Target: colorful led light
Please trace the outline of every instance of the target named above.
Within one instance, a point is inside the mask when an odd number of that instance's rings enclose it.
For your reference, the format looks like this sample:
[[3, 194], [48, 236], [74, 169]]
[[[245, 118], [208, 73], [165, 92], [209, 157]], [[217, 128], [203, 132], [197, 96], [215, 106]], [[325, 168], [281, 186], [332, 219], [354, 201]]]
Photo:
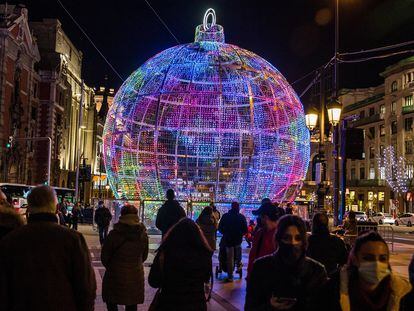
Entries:
[[[280, 72], [265, 60], [253, 53], [233, 45], [224, 43], [223, 27], [212, 22], [207, 28], [200, 24], [196, 29], [196, 42], [170, 48], [156, 55], [145, 63], [126, 80], [116, 95], [107, 117], [104, 132], [104, 158], [110, 184], [116, 196], [131, 199], [162, 199], [167, 188], [173, 188], [180, 199], [209, 200], [209, 194], [214, 194], [215, 201], [259, 202], [264, 196], [277, 200], [290, 200], [306, 173], [309, 161], [310, 140], [302, 105], [294, 91]], [[207, 12], [216, 21], [212, 11]]]

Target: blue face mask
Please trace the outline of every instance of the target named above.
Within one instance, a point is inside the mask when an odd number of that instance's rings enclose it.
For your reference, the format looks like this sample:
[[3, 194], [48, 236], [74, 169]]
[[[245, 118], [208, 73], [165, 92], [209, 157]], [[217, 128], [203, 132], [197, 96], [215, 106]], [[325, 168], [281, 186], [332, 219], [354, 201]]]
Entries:
[[391, 273], [388, 263], [385, 263], [377, 261], [374, 261], [370, 262], [362, 262], [359, 267], [358, 270], [360, 278], [366, 282], [366, 283], [374, 285], [378, 285], [381, 281]]

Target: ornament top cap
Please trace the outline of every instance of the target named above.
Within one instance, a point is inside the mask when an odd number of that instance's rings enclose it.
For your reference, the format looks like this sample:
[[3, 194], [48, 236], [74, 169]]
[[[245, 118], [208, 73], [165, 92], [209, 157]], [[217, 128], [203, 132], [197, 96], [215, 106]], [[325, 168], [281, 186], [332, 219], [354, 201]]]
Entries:
[[[203, 24], [197, 26], [195, 34], [195, 42], [207, 41], [214, 42], [218, 42], [225, 43], [224, 31], [223, 26], [216, 24], [216, 14], [213, 8], [209, 8], [205, 13], [203, 19]], [[211, 16], [211, 22], [209, 23], [208, 21]]]

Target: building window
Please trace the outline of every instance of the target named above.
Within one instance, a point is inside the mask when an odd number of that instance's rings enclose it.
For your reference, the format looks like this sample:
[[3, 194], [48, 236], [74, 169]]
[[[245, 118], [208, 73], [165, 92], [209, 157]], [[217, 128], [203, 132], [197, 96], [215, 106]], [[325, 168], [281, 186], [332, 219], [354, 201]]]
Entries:
[[406, 165], [406, 174], [409, 179], [413, 178], [414, 176], [414, 165], [411, 163], [407, 164]]
[[406, 132], [411, 132], [413, 130], [412, 127], [413, 123], [413, 119], [411, 116], [410, 118], [406, 118], [405, 121], [405, 125], [404, 123], [405, 129]]
[[365, 168], [364, 167], [360, 167], [360, 179], [365, 179]]
[[414, 73], [410, 72], [406, 74], [405, 75], [405, 82], [406, 84], [410, 83], [413, 79], [412, 74]]
[[391, 104], [391, 113], [394, 114], [396, 113], [396, 103], [394, 100]]
[[406, 96], [405, 99], [404, 106], [412, 106], [413, 104], [413, 97], [411, 94], [410, 96]]
[[361, 110], [363, 111], [360, 111], [360, 119], [363, 119], [365, 116], [365, 110]]
[[31, 119], [33, 120], [37, 120], [37, 108], [33, 107], [31, 109]]
[[33, 96], [34, 98], [38, 98], [38, 84], [35, 82], [33, 85]]
[[397, 81], [393, 81], [391, 85], [391, 92], [393, 92], [397, 91]]
[[351, 168], [351, 180], [356, 180], [356, 169], [355, 168]]
[[405, 141], [405, 154], [413, 154], [413, 141], [411, 140], [407, 141]]
[[385, 115], [385, 105], [384, 104], [380, 106], [380, 113], [381, 115]]
[[373, 167], [371, 167], [369, 173], [369, 179], [375, 179], [375, 168]]
[[396, 134], [397, 132], [397, 122], [395, 121], [394, 120], [391, 124], [391, 134]]
[[385, 167], [379, 167], [379, 174], [380, 174], [379, 178], [382, 180], [386, 179], [385, 178]]
[[369, 156], [370, 158], [374, 158], [375, 156], [375, 148], [371, 146], [369, 150]]
[[380, 136], [385, 136], [386, 132], [385, 134], [385, 126], [386, 125], [382, 124], [380, 126]]
[[380, 156], [383, 156], [384, 154], [384, 146], [382, 145], [380, 145]]
[[375, 113], [375, 109], [376, 108], [372, 107], [370, 108], [369, 109], [369, 116], [373, 116]]

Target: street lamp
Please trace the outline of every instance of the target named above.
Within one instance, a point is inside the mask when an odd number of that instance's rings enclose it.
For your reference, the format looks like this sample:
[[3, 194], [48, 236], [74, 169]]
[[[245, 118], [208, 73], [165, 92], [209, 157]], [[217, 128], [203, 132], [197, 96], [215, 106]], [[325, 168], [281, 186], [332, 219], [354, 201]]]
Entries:
[[318, 119], [318, 111], [316, 108], [312, 107], [310, 107], [310, 108], [306, 110], [305, 119], [306, 125], [310, 131], [312, 131], [316, 128]]
[[329, 121], [333, 126], [337, 126], [340, 121], [340, 118], [342, 109], [342, 105], [336, 99], [332, 101], [327, 105], [327, 108]]

